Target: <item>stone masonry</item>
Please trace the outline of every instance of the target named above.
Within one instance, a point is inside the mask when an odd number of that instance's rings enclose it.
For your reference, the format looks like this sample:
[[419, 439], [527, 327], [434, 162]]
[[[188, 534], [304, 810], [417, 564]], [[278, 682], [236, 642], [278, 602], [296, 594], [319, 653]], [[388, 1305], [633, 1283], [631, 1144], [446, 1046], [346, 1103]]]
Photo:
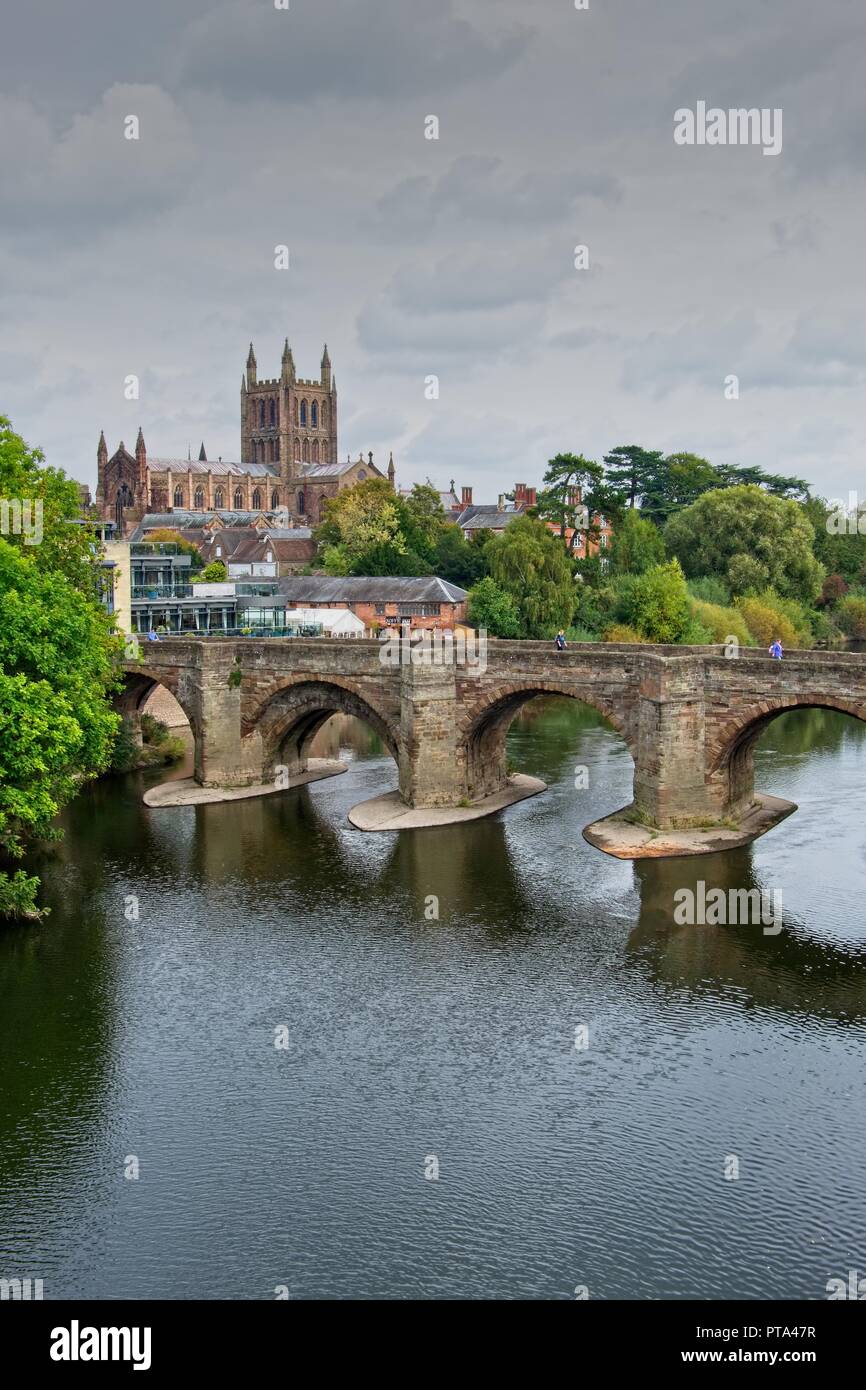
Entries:
[[332, 713], [340, 711], [365, 719], [397, 762], [401, 797], [411, 807], [443, 807], [478, 801], [507, 785], [506, 735], [517, 710], [538, 694], [558, 694], [581, 700], [601, 712], [624, 738], [634, 761], [634, 805], [646, 820], [662, 829], [741, 817], [754, 798], [752, 747], [767, 723], [785, 710], [805, 706], [828, 707], [866, 720], [866, 656], [796, 651], [779, 663], [751, 649], [728, 659], [718, 647], [673, 647], [603, 644], [573, 645], [560, 654], [549, 643], [490, 640], [484, 666], [477, 669], [455, 664], [383, 664], [380, 642], [315, 639], [170, 640], [141, 646], [141, 660], [125, 663], [125, 688], [117, 704], [134, 729], [143, 704], [156, 683], [170, 689], [189, 718], [195, 742], [195, 778], [205, 787], [236, 787], [268, 782], [282, 765], [293, 775], [305, 769], [310, 739]]

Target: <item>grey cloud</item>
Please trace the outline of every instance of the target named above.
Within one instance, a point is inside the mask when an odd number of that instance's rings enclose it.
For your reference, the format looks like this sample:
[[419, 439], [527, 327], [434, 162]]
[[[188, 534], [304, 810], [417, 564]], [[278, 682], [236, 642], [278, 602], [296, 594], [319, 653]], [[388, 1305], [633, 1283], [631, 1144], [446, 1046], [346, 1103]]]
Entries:
[[404, 0], [332, 0], [325, 3], [297, 4], [285, 11], [250, 0], [231, 0], [195, 20], [181, 40], [175, 64], [177, 82], [216, 90], [233, 99], [258, 100], [268, 96], [290, 105], [324, 95], [346, 102], [368, 97], [387, 101], [436, 89], [442, 91], [497, 76], [521, 57], [530, 42], [531, 32], [524, 24], [493, 36], [458, 16], [450, 0], [407, 8]]

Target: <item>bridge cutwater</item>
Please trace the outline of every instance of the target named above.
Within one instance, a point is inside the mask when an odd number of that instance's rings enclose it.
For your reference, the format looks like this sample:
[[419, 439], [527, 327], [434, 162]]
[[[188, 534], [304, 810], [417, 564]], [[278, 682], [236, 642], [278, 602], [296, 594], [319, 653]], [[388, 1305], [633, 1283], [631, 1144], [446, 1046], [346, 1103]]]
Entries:
[[140, 737], [140, 710], [157, 683], [171, 690], [189, 720], [195, 747], [194, 778], [205, 788], [241, 788], [274, 781], [274, 768], [285, 767], [292, 778], [306, 771], [309, 742], [335, 711], [356, 716], [378, 733], [399, 767], [399, 795], [408, 808], [443, 808], [476, 803], [508, 787], [506, 736], [516, 712], [528, 701], [541, 694], [568, 696], [594, 707], [622, 734], [634, 761], [634, 808], [647, 822], [662, 829], [743, 817], [754, 799], [753, 746], [769, 721], [786, 710], [822, 706], [866, 720], [866, 655], [814, 651], [789, 653], [781, 663], [752, 648], [727, 657], [723, 648], [577, 643], [558, 653], [549, 642], [488, 640], [485, 663], [474, 668], [446, 658], [429, 663], [384, 664], [381, 643], [375, 640], [171, 638], [141, 645], [141, 658], [123, 663], [124, 686], [116, 704], [136, 737]]

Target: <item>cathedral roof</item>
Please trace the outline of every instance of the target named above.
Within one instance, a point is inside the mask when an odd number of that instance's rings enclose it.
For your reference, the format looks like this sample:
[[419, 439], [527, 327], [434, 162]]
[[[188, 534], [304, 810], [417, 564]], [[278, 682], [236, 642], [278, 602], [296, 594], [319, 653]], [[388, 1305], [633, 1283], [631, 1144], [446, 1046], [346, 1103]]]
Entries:
[[304, 463], [301, 468], [301, 476], [312, 479], [321, 479], [331, 477], [338, 477], [349, 471], [359, 464], [369, 472], [371, 471], [378, 476], [382, 476], [376, 466], [371, 464], [365, 459], [355, 459], [336, 463]]
[[210, 472], [216, 475], [238, 477], [279, 477], [279, 465], [254, 462], [242, 463], [223, 459], [216, 461], [149, 457], [147, 462], [150, 472], [194, 473], [206, 474]]

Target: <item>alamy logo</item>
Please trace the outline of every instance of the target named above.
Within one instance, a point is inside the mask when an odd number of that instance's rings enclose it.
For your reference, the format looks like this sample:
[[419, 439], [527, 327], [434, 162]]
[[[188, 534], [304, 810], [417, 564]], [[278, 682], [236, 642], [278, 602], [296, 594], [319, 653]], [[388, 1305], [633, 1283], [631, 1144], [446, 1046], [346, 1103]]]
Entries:
[[726, 110], [713, 107], [708, 109], [706, 102], [701, 100], [696, 103], [696, 109], [680, 108], [674, 114], [674, 141], [679, 145], [761, 145], [764, 156], [777, 156], [782, 150], [782, 136], [783, 113], [781, 108], [734, 108]]
[[828, 1301], [849, 1300], [866, 1301], [866, 1278], [861, 1278], [857, 1270], [849, 1269], [847, 1280], [837, 1277], [831, 1278], [826, 1285]]
[[0, 535], [23, 535], [25, 544], [30, 545], [40, 544], [43, 537], [43, 499], [16, 499], [0, 498]]
[[458, 666], [466, 669], [469, 674], [483, 674], [487, 668], [487, 633], [485, 629], [468, 632], [436, 629], [432, 630], [420, 629], [400, 632], [395, 629], [380, 632], [380, 664], [390, 667], [409, 666]]
[[55, 1327], [51, 1333], [50, 1358], [56, 1361], [121, 1361], [133, 1363], [133, 1370], [148, 1370], [151, 1365], [151, 1327], [106, 1327], [80, 1326], [79, 1321], [74, 1318], [69, 1327]]
[[23, 1279], [17, 1278], [0, 1278], [0, 1301], [18, 1301], [43, 1300], [43, 1279], [32, 1279], [28, 1277]]
[[729, 889], [727, 893], [721, 888], [708, 889], [704, 880], [698, 880], [695, 890], [683, 887], [674, 892], [674, 922], [678, 925], [763, 925], [763, 935], [778, 935], [782, 928], [782, 890], [767, 891], [756, 889]]

